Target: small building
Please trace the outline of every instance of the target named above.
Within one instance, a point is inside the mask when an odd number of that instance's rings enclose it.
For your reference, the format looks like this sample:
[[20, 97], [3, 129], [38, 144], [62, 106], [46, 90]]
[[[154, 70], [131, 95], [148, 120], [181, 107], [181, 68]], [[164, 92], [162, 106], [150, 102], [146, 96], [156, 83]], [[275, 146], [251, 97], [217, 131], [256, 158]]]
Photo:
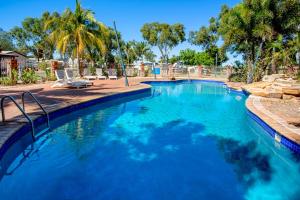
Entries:
[[27, 60], [27, 56], [21, 53], [14, 51], [4, 51], [0, 50], [0, 77], [6, 76], [10, 76], [11, 74], [12, 69], [15, 68], [18, 72], [19, 74], [26, 65]]

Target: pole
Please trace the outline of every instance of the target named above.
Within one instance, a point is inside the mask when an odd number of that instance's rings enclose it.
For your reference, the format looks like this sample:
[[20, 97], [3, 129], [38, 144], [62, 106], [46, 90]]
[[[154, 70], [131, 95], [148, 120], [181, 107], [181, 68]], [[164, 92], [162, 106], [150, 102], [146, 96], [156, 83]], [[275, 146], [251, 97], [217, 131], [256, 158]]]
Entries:
[[217, 73], [218, 61], [218, 53], [216, 53], [216, 58], [215, 65], [215, 78], [217, 74], [216, 73]]
[[155, 69], [156, 64], [154, 63], [153, 62], [153, 67], [154, 77], [156, 80], [156, 67]]
[[125, 86], [129, 86], [129, 85], [126, 72], [125, 67], [123, 60], [123, 59], [120, 46], [118, 37], [116, 25], [115, 21], [113, 22], [114, 26], [114, 32], [115, 30], [116, 39], [118, 47], [118, 53], [120, 57], [122, 69], [123, 70], [123, 74], [125, 78]]

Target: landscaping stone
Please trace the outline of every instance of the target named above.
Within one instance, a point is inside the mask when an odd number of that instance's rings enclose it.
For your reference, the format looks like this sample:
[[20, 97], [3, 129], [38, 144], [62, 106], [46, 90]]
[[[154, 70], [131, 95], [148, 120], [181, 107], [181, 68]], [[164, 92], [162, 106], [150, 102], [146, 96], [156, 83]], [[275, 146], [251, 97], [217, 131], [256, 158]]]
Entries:
[[296, 96], [300, 96], [300, 87], [288, 87], [286, 88], [282, 88], [283, 93], [286, 94]]
[[290, 100], [294, 98], [294, 96], [293, 95], [289, 95], [283, 94], [282, 97], [283, 100]]
[[270, 75], [265, 75], [262, 79], [263, 82], [269, 82], [271, 83], [274, 82], [276, 79], [283, 78], [286, 76], [284, 74], [274, 74]]

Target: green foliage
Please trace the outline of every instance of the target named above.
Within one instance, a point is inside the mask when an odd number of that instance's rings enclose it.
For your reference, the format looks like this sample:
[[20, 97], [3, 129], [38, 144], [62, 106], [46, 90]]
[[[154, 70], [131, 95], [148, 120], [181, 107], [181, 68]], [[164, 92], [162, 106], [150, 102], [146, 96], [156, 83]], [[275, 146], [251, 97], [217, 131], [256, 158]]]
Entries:
[[176, 24], [171, 25], [164, 23], [160, 23], [155, 22], [151, 23], [147, 23], [142, 26], [141, 31], [143, 37], [149, 44], [153, 46], [157, 46], [159, 50], [161, 53], [162, 59], [164, 62], [168, 62], [168, 57], [170, 50], [185, 40], [185, 36], [184, 27], [183, 25], [178, 23]]
[[51, 72], [51, 65], [49, 63], [45, 62], [41, 62], [39, 63], [38, 64], [38, 68], [41, 70], [45, 72], [46, 76], [46, 80], [49, 81], [55, 81], [56, 79], [55, 74]]
[[52, 59], [55, 48], [53, 43], [48, 38], [49, 33], [53, 31], [54, 26], [50, 26], [45, 30], [45, 24], [50, 20], [54, 18], [58, 17], [58, 13], [53, 13], [52, 15], [48, 12], [44, 12], [40, 18], [33, 18], [29, 17], [24, 19], [21, 27], [15, 27], [11, 29], [10, 33], [16, 44], [18, 51], [26, 54], [30, 53], [38, 59], [42, 58], [47, 59]]
[[41, 62], [39, 64], [38, 62], [38, 67], [40, 70], [47, 71], [45, 70], [51, 67], [50, 64], [49, 64], [46, 62]]
[[213, 66], [214, 64], [214, 58], [210, 56], [207, 52], [198, 52], [195, 56], [195, 64], [198, 65]]
[[91, 75], [96, 75], [96, 67], [91, 65], [88, 67], [88, 69]]
[[197, 54], [195, 50], [187, 49], [185, 50], [181, 50], [179, 54], [180, 61], [184, 62], [183, 63], [183, 64], [188, 65], [193, 65], [197, 64], [195, 62], [196, 54]]
[[7, 86], [9, 86], [14, 85], [13, 80], [11, 78], [7, 77], [0, 77], [0, 85]]
[[210, 58], [214, 58], [213, 64], [215, 64], [216, 57], [217, 55], [218, 61], [217, 59], [218, 65], [219, 65], [226, 61], [229, 58], [227, 58], [225, 49], [221, 48], [220, 49], [217, 45], [219, 38], [218, 30], [219, 24], [218, 20], [212, 17], [209, 22], [210, 22], [209, 26], [207, 27], [203, 26], [198, 30], [200, 31], [191, 31], [189, 37], [189, 42], [194, 45], [201, 46], [209, 56]]
[[298, 82], [300, 82], [300, 70], [299, 70], [296, 77]]
[[92, 52], [92, 48], [96, 48], [103, 55], [106, 51], [106, 41], [110, 33], [107, 27], [103, 24], [99, 22], [95, 19], [92, 11], [82, 8], [78, 0], [76, 0], [76, 7], [74, 12], [67, 8], [64, 13], [59, 17], [54, 18], [47, 21], [45, 28], [54, 27], [54, 30], [50, 33], [49, 38], [54, 43], [61, 54], [69, 53], [73, 57], [77, 57], [78, 63], [80, 67], [80, 72], [82, 72], [80, 61], [86, 51], [88, 51], [91, 58], [94, 59]]
[[196, 52], [195, 50], [187, 49], [185, 50], [181, 50], [179, 54], [179, 59], [184, 63], [182, 64], [189, 65], [201, 65], [212, 66], [214, 63], [214, 59], [206, 52]]
[[173, 55], [169, 60], [170, 63], [173, 64], [180, 61], [180, 57], [178, 56]]
[[233, 69], [233, 73], [228, 77], [230, 78], [228, 78], [230, 82], [246, 82], [247, 80], [247, 67], [245, 66], [235, 66]]
[[12, 70], [12, 72], [11, 77], [0, 77], [0, 85], [9, 86], [15, 85], [17, 84], [17, 80], [18, 74], [17, 70]]
[[[261, 60], [265, 60], [264, 64], [267, 66], [259, 65], [265, 69], [271, 62], [273, 74], [276, 72], [275, 67], [281, 63], [288, 66], [294, 58], [294, 53], [289, 53], [291, 46], [287, 45], [292, 40], [294, 40], [296, 34], [299, 30], [300, 18], [300, 4], [299, 0], [268, 0], [264, 1], [258, 0], [246, 0], [232, 8], [225, 6], [222, 9], [220, 16], [220, 23], [218, 31], [222, 37], [224, 42], [224, 48], [228, 49], [234, 52], [242, 54], [248, 65], [248, 71], [250, 75], [258, 72], [254, 72], [254, 65]], [[251, 76], [249, 76], [248, 82], [253, 81], [250, 80]]]
[[11, 35], [3, 30], [3, 29], [0, 28], [0, 49], [5, 50], [14, 50], [14, 47]]
[[26, 68], [24, 69], [23, 70], [21, 75], [21, 79], [24, 84], [32, 84], [37, 82], [39, 78], [36, 74], [34, 69], [30, 68]]

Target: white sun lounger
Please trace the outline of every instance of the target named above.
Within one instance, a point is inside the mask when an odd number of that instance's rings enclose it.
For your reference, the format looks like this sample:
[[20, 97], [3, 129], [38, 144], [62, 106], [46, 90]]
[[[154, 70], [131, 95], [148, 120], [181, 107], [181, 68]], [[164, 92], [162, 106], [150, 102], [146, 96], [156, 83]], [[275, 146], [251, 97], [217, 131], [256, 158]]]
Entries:
[[116, 70], [110, 69], [109, 72], [109, 76], [108, 76], [110, 80], [117, 80], [118, 79], [117, 75]]
[[65, 80], [65, 74], [64, 70], [55, 70], [55, 75], [57, 80], [56, 81], [52, 86], [53, 88], [56, 87], [70, 87], [77, 88], [86, 87], [86, 84], [82, 83], [83, 82], [73, 81], [69, 81]]
[[97, 78], [98, 77], [90, 74], [88, 69], [84, 69], [84, 78], [88, 80], [96, 80]]
[[103, 70], [99, 68], [96, 68], [96, 73], [97, 77], [100, 81], [102, 79], [106, 80], [107, 78], [107, 77], [103, 75]]
[[86, 85], [87, 86], [92, 86], [93, 84], [93, 82], [75, 77], [74, 72], [72, 69], [65, 69], [65, 74], [68, 82], [79, 82]]

